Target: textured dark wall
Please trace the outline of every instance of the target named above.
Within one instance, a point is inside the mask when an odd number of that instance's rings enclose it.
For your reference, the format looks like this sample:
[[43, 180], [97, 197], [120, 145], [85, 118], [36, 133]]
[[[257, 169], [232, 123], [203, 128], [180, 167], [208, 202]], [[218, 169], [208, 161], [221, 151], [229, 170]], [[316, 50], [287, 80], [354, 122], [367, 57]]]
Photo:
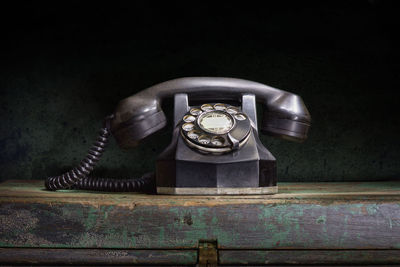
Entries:
[[[198, 2], [194, 6], [150, 3], [128, 6], [126, 2], [111, 5], [89, 4], [68, 1], [63, 4], [40, 4], [36, 1], [19, 3], [1, 10], [0, 115], [0, 179], [43, 179], [48, 175], [56, 175], [78, 163], [85, 153], [95, 137], [103, 117], [111, 112], [119, 100], [156, 83], [174, 78], [188, 76], [225, 76], [253, 80], [296, 93], [302, 96], [313, 117], [313, 123], [308, 140], [303, 145], [262, 136], [262, 140], [278, 160], [279, 181], [327, 181], [397, 179], [400, 172], [400, 153], [398, 103], [399, 69], [398, 11], [393, 3], [386, 1], [282, 2], [260, 6], [221, 4], [217, 6]], [[154, 168], [156, 155], [167, 145], [171, 137], [169, 127], [155, 136], [152, 140], [131, 151], [121, 151], [112, 140], [96, 172], [109, 176], [138, 175]], [[163, 104], [171, 115], [171, 101]]]

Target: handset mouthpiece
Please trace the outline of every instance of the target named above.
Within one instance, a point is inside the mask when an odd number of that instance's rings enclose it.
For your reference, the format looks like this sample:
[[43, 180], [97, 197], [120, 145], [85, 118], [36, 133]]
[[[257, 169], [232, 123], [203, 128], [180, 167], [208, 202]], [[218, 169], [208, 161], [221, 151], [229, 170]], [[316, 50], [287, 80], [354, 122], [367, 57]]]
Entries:
[[264, 110], [262, 126], [261, 129], [262, 133], [267, 134], [289, 140], [299, 142], [303, 142], [308, 137], [308, 131], [311, 124], [311, 117], [301, 97], [297, 95], [282, 91], [282, 93], [276, 97], [269, 100]]

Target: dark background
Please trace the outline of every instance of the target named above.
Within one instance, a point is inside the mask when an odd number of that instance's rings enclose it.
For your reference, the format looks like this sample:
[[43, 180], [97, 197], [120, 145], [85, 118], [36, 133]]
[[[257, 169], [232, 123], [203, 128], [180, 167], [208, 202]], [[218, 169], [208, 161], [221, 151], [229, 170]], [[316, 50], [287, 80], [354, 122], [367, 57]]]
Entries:
[[[285, 1], [267, 2], [262, 5], [225, 2], [217, 5], [198, 1], [183, 3], [134, 2], [80, 3], [84, 1], [50, 2], [20, 2], [0, 8], [0, 106], [0, 179], [43, 179], [48, 175], [57, 175], [78, 163], [96, 136], [104, 116], [111, 113], [119, 100], [157, 83], [184, 76], [219, 76], [249, 79], [301, 95], [314, 120], [308, 139], [303, 145], [263, 136], [262, 141], [278, 160], [278, 181], [333, 181], [398, 179], [400, 171], [399, 110], [399, 10], [392, 1]], [[156, 155], [170, 142], [171, 127], [167, 128], [132, 151], [121, 151], [113, 139], [96, 172], [110, 177], [139, 175], [154, 168]], [[163, 105], [171, 115], [171, 101]]]

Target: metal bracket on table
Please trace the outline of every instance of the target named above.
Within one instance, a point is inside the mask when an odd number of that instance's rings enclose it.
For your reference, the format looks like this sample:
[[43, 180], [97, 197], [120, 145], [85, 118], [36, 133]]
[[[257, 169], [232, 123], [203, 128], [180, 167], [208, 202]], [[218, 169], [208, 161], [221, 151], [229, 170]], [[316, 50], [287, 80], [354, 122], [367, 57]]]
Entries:
[[217, 241], [215, 240], [199, 240], [198, 253], [198, 264], [197, 266], [201, 267], [205, 266], [209, 267], [213, 267], [218, 265], [218, 260]]

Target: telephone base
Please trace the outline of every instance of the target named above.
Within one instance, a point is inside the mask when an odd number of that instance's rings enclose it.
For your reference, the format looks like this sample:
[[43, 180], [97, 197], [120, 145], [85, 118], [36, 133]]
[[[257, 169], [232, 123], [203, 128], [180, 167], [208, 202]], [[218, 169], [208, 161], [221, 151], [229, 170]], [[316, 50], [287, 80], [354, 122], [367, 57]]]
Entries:
[[[237, 104], [231, 106], [239, 111], [239, 106], [247, 126], [241, 128], [239, 132], [230, 131], [235, 137], [228, 142], [237, 142], [237, 147], [225, 153], [212, 153], [216, 151], [199, 150], [196, 146], [200, 146], [201, 142], [195, 146], [189, 146], [186, 138], [192, 138], [182, 133], [184, 125], [189, 123], [181, 120], [186, 116], [195, 117], [188, 113], [189, 110], [200, 110], [202, 106], [212, 104], [189, 106], [188, 94], [177, 94], [174, 99], [175, 125], [171, 143], [159, 156], [156, 163], [156, 186], [158, 194], [181, 195], [243, 195], [274, 194], [278, 192], [276, 173], [276, 159], [264, 146], [258, 137], [255, 99], [255, 95], [243, 95]], [[197, 130], [200, 139], [202, 133], [206, 136], [212, 133], [207, 132], [201, 133], [201, 126]], [[213, 106], [226, 104], [212, 102]], [[198, 124], [199, 117], [193, 124]], [[244, 133], [249, 134], [246, 138]], [[215, 108], [215, 112], [220, 112]]]
[[274, 194], [278, 193], [278, 186], [271, 186], [267, 187], [236, 187], [238, 188], [230, 187], [157, 187], [157, 194], [180, 195], [239, 195]]

